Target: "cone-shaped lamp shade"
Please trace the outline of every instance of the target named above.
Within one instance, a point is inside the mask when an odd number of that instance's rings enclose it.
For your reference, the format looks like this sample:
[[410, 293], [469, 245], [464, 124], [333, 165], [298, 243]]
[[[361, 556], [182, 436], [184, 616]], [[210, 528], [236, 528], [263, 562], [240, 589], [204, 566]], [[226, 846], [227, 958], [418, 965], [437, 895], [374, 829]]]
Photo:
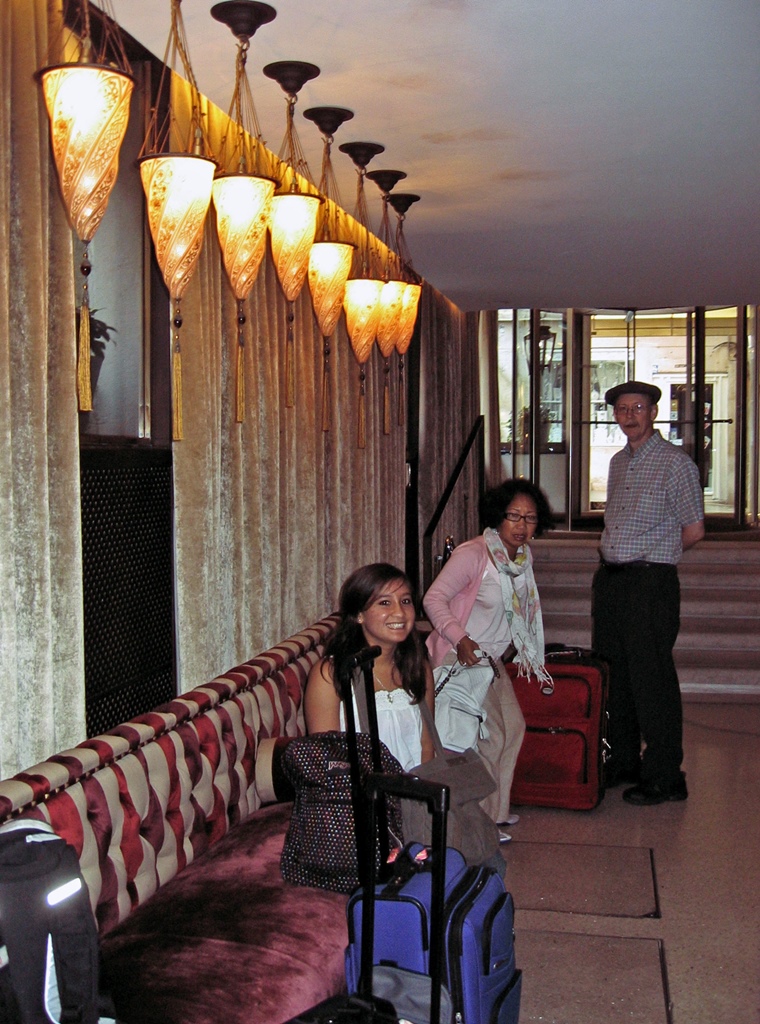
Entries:
[[182, 297], [193, 274], [202, 246], [204, 221], [210, 204], [212, 183], [215, 166], [213, 160], [191, 154], [151, 155], [140, 159], [140, 174], [147, 202], [148, 219], [157, 259], [171, 297], [178, 300]]
[[314, 243], [309, 256], [308, 279], [314, 309], [323, 337], [332, 337], [342, 310], [346, 281], [351, 268], [354, 246], [349, 243], [324, 241]]
[[110, 194], [117, 176], [119, 153], [128, 122], [130, 100], [134, 83], [132, 78], [126, 74], [101, 65], [65, 64], [42, 69], [39, 74], [51, 126], [51, 142], [62, 194], [70, 225], [82, 242], [89, 243], [95, 234], [105, 212]]
[[368, 360], [376, 336], [380, 313], [380, 294], [384, 283], [379, 280], [360, 278], [349, 280], [346, 284], [344, 304], [348, 334], [357, 360], [361, 365]]
[[416, 321], [419, 301], [421, 290], [421, 285], [414, 283], [406, 283], [399, 332], [396, 339], [396, 350], [402, 355], [408, 350], [413, 334]]
[[275, 184], [271, 179], [245, 174], [219, 175], [213, 182], [212, 193], [217, 216], [217, 230], [225, 268], [236, 298], [241, 301], [247, 298], [256, 279], [266, 247], [266, 236]]
[[307, 275], [310, 251], [315, 238], [317, 217], [321, 201], [319, 196], [299, 193], [289, 193], [273, 197], [270, 226], [272, 249], [276, 272], [287, 301], [294, 301], [300, 293]]
[[383, 356], [387, 359], [391, 356], [400, 333], [403, 315], [403, 304], [407, 287], [405, 282], [394, 280], [390, 280], [383, 285], [380, 297], [380, 312], [377, 336], [377, 342]]

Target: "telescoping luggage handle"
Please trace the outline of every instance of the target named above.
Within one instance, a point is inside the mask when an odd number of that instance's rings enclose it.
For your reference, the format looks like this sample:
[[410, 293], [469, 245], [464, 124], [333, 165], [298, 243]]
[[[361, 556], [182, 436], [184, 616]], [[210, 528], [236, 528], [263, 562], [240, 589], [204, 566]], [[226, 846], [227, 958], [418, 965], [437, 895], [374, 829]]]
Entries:
[[[367, 778], [366, 785], [370, 800], [369, 835], [374, 836], [377, 825], [377, 807], [385, 794], [425, 802], [432, 816], [432, 878], [429, 968], [431, 979], [430, 1024], [440, 1024], [441, 1002], [441, 986], [443, 977], [444, 931], [445, 866], [447, 819], [450, 792], [447, 786], [410, 776], [374, 772]], [[359, 992], [363, 998], [369, 998], [372, 992], [375, 904], [374, 898], [375, 878], [375, 859], [370, 857], [368, 879], [363, 892], [361, 964]]]
[[[352, 681], [355, 672], [360, 669], [364, 677], [364, 690], [356, 692], [357, 699], [366, 703], [366, 716], [369, 722], [370, 746], [373, 770], [378, 773], [382, 772], [382, 763], [376, 707], [374, 697], [373, 669], [374, 661], [381, 653], [380, 646], [368, 646], [337, 664], [336, 669], [346, 720], [346, 733], [350, 764], [352, 803], [354, 815], [357, 855], [358, 877], [361, 885], [366, 883], [369, 861], [374, 865], [375, 853], [372, 836], [370, 831], [366, 796], [362, 784], [356, 736], [357, 724], [354, 709], [354, 691]], [[386, 864], [389, 854], [387, 829], [380, 829], [378, 840], [381, 864]], [[382, 818], [386, 818], [384, 796], [382, 802]]]

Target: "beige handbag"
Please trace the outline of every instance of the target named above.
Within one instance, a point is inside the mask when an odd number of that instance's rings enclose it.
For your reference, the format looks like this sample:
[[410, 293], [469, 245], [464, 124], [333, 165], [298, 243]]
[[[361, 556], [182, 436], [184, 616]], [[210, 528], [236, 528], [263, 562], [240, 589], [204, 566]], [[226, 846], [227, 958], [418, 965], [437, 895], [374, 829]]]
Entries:
[[[481, 756], [473, 749], [453, 753], [444, 749], [429, 707], [423, 699], [419, 704], [423, 720], [433, 739], [435, 754], [434, 758], [412, 769], [409, 774], [450, 787], [450, 797], [447, 833], [447, 845], [460, 851], [469, 865], [489, 864], [503, 875], [505, 863], [500, 851], [499, 832], [496, 824], [480, 806], [480, 801], [496, 790], [496, 784]], [[403, 829], [405, 841], [431, 842], [431, 818], [425, 805], [417, 802], [402, 800]]]

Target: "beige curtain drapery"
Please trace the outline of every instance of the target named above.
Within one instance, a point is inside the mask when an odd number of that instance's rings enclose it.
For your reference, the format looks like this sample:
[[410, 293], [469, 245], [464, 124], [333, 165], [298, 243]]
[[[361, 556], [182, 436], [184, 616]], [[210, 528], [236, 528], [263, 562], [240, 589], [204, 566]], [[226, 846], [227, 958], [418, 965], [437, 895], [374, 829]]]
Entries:
[[[367, 365], [367, 448], [357, 449], [359, 371], [342, 320], [331, 342], [332, 428], [321, 430], [322, 341], [306, 284], [295, 304], [296, 408], [285, 408], [285, 348], [287, 307], [268, 251], [245, 308], [246, 421], [235, 421], [235, 376], [237, 349], [237, 306], [222, 266], [212, 209], [209, 215], [199, 266], [183, 301], [183, 339], [184, 440], [174, 444], [176, 563], [180, 687], [185, 689], [234, 665], [335, 609], [340, 585], [349, 572], [365, 563], [384, 559], [404, 567], [405, 431], [396, 425], [389, 436], [382, 433], [382, 358], [376, 346]], [[218, 155], [227, 115], [209, 104], [206, 109], [211, 144]], [[186, 83], [176, 77], [173, 82], [178, 110], [186, 109]], [[361, 229], [344, 214], [347, 232]]]
[[59, 12], [44, 0], [6, 0], [0, 7], [0, 144], [5, 155], [0, 173], [0, 246], [3, 256], [0, 277], [0, 659], [0, 775], [7, 776], [85, 738], [78, 427], [75, 382], [75, 305], [72, 243], [49, 149], [48, 124], [40, 91], [32, 74], [48, 61], [47, 40], [56, 36]]
[[[461, 454], [463, 447], [480, 412], [478, 318], [477, 313], [464, 313], [444, 296], [429, 287], [424, 287], [420, 307], [422, 345], [420, 354], [419, 475], [419, 533], [422, 538]], [[434, 554], [443, 551], [443, 538], [451, 532], [457, 545], [479, 531], [477, 503], [478, 492], [477, 461], [471, 457], [467, 462], [450, 500], [445, 517], [441, 520], [433, 545]], [[420, 580], [430, 568], [423, 565], [420, 551]]]
[[498, 354], [498, 310], [482, 311], [478, 314], [478, 328], [480, 403], [484, 418], [485, 444], [485, 468], [486, 486], [491, 487], [497, 486], [505, 478], [501, 459], [499, 401]]

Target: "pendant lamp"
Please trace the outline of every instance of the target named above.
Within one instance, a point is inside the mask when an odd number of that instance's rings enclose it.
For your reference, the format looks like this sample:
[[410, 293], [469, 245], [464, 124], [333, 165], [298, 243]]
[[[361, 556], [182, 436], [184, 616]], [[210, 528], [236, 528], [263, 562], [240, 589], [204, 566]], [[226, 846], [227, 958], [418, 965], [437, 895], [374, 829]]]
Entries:
[[399, 381], [398, 422], [401, 426], [405, 420], [404, 387], [404, 357], [411, 343], [417, 318], [418, 306], [421, 293], [421, 280], [413, 269], [411, 255], [404, 236], [403, 227], [406, 213], [413, 204], [420, 200], [420, 196], [412, 193], [394, 193], [389, 196], [389, 203], [397, 213], [396, 250], [402, 265], [406, 284], [398, 332], [395, 346], [399, 356]]
[[382, 194], [382, 216], [380, 236], [385, 246], [385, 259], [383, 276], [384, 284], [380, 294], [380, 314], [378, 324], [377, 342], [384, 359], [383, 396], [383, 431], [386, 435], [390, 434], [390, 359], [395, 347], [401, 321], [405, 284], [400, 278], [400, 270], [395, 266], [396, 260], [392, 245], [388, 207], [390, 193], [397, 183], [406, 177], [406, 172], [389, 169], [381, 169], [368, 172], [366, 177], [376, 183]]
[[[202, 246], [204, 225], [210, 202], [215, 163], [209, 154], [209, 148], [203, 128], [200, 93], [191, 65], [179, 0], [171, 0], [171, 25], [158, 92], [159, 100], [155, 107], [138, 162], [146, 203], [147, 214], [156, 257], [173, 304], [172, 323], [172, 378], [173, 400], [172, 431], [174, 441], [183, 439], [181, 336], [182, 319], [181, 300], [194, 273]], [[171, 94], [171, 77], [178, 53], [190, 90], [190, 116], [181, 124], [173, 106]], [[166, 105], [167, 116], [159, 125], [158, 114], [164, 101]], [[184, 137], [184, 148], [171, 150], [169, 146]]]
[[278, 158], [280, 162], [278, 174], [283, 191], [273, 197], [270, 227], [272, 253], [276, 272], [288, 305], [285, 361], [286, 407], [295, 406], [294, 304], [301, 291], [306, 279], [310, 251], [315, 237], [318, 213], [322, 200], [318, 194], [301, 191], [301, 180], [311, 181], [311, 176], [295, 129], [294, 112], [300, 90], [306, 82], [318, 76], [321, 69], [310, 63], [293, 61], [279, 61], [264, 66], [264, 74], [278, 82], [287, 96], [286, 132]]
[[353, 118], [353, 111], [338, 107], [315, 107], [304, 111], [304, 116], [316, 124], [323, 137], [323, 156], [319, 190], [327, 201], [323, 204], [321, 221], [309, 257], [308, 278], [313, 307], [323, 339], [322, 414], [322, 429], [327, 432], [331, 426], [330, 373], [331, 338], [335, 330], [342, 311], [346, 282], [350, 272], [355, 245], [340, 239], [339, 215], [342, 204], [331, 160], [331, 150], [335, 132], [344, 122]]
[[116, 22], [93, 6], [92, 11], [100, 15], [99, 28], [100, 47], [95, 53], [91, 33], [91, 8], [87, 0], [81, 0], [77, 8], [72, 41], [78, 55], [77, 61], [48, 65], [34, 75], [41, 85], [49, 119], [51, 144], [60, 188], [69, 224], [84, 247], [80, 268], [83, 278], [79, 323], [77, 370], [78, 408], [83, 412], [92, 411], [92, 390], [90, 370], [90, 313], [88, 280], [92, 269], [88, 249], [105, 213], [110, 195], [117, 177], [120, 150], [127, 127], [134, 82]]
[[256, 280], [265, 251], [272, 199], [277, 182], [273, 177], [263, 173], [266, 153], [246, 71], [250, 40], [260, 26], [274, 20], [277, 11], [269, 5], [251, 0], [226, 0], [211, 7], [212, 16], [229, 27], [238, 40], [235, 85], [229, 113], [229, 128], [219, 155], [223, 167], [215, 176], [212, 188], [217, 230], [225, 270], [237, 302], [236, 423], [245, 421], [245, 303]]
[[360, 367], [358, 409], [358, 448], [366, 448], [366, 373], [363, 366], [369, 358], [376, 337], [380, 311], [379, 301], [383, 283], [382, 279], [373, 273], [369, 218], [364, 187], [367, 166], [373, 157], [384, 151], [384, 146], [370, 142], [351, 142], [340, 145], [339, 149], [351, 157], [357, 170], [357, 189], [355, 219], [361, 227], [361, 242], [355, 256], [356, 274], [346, 282], [344, 302], [347, 329], [354, 354]]

